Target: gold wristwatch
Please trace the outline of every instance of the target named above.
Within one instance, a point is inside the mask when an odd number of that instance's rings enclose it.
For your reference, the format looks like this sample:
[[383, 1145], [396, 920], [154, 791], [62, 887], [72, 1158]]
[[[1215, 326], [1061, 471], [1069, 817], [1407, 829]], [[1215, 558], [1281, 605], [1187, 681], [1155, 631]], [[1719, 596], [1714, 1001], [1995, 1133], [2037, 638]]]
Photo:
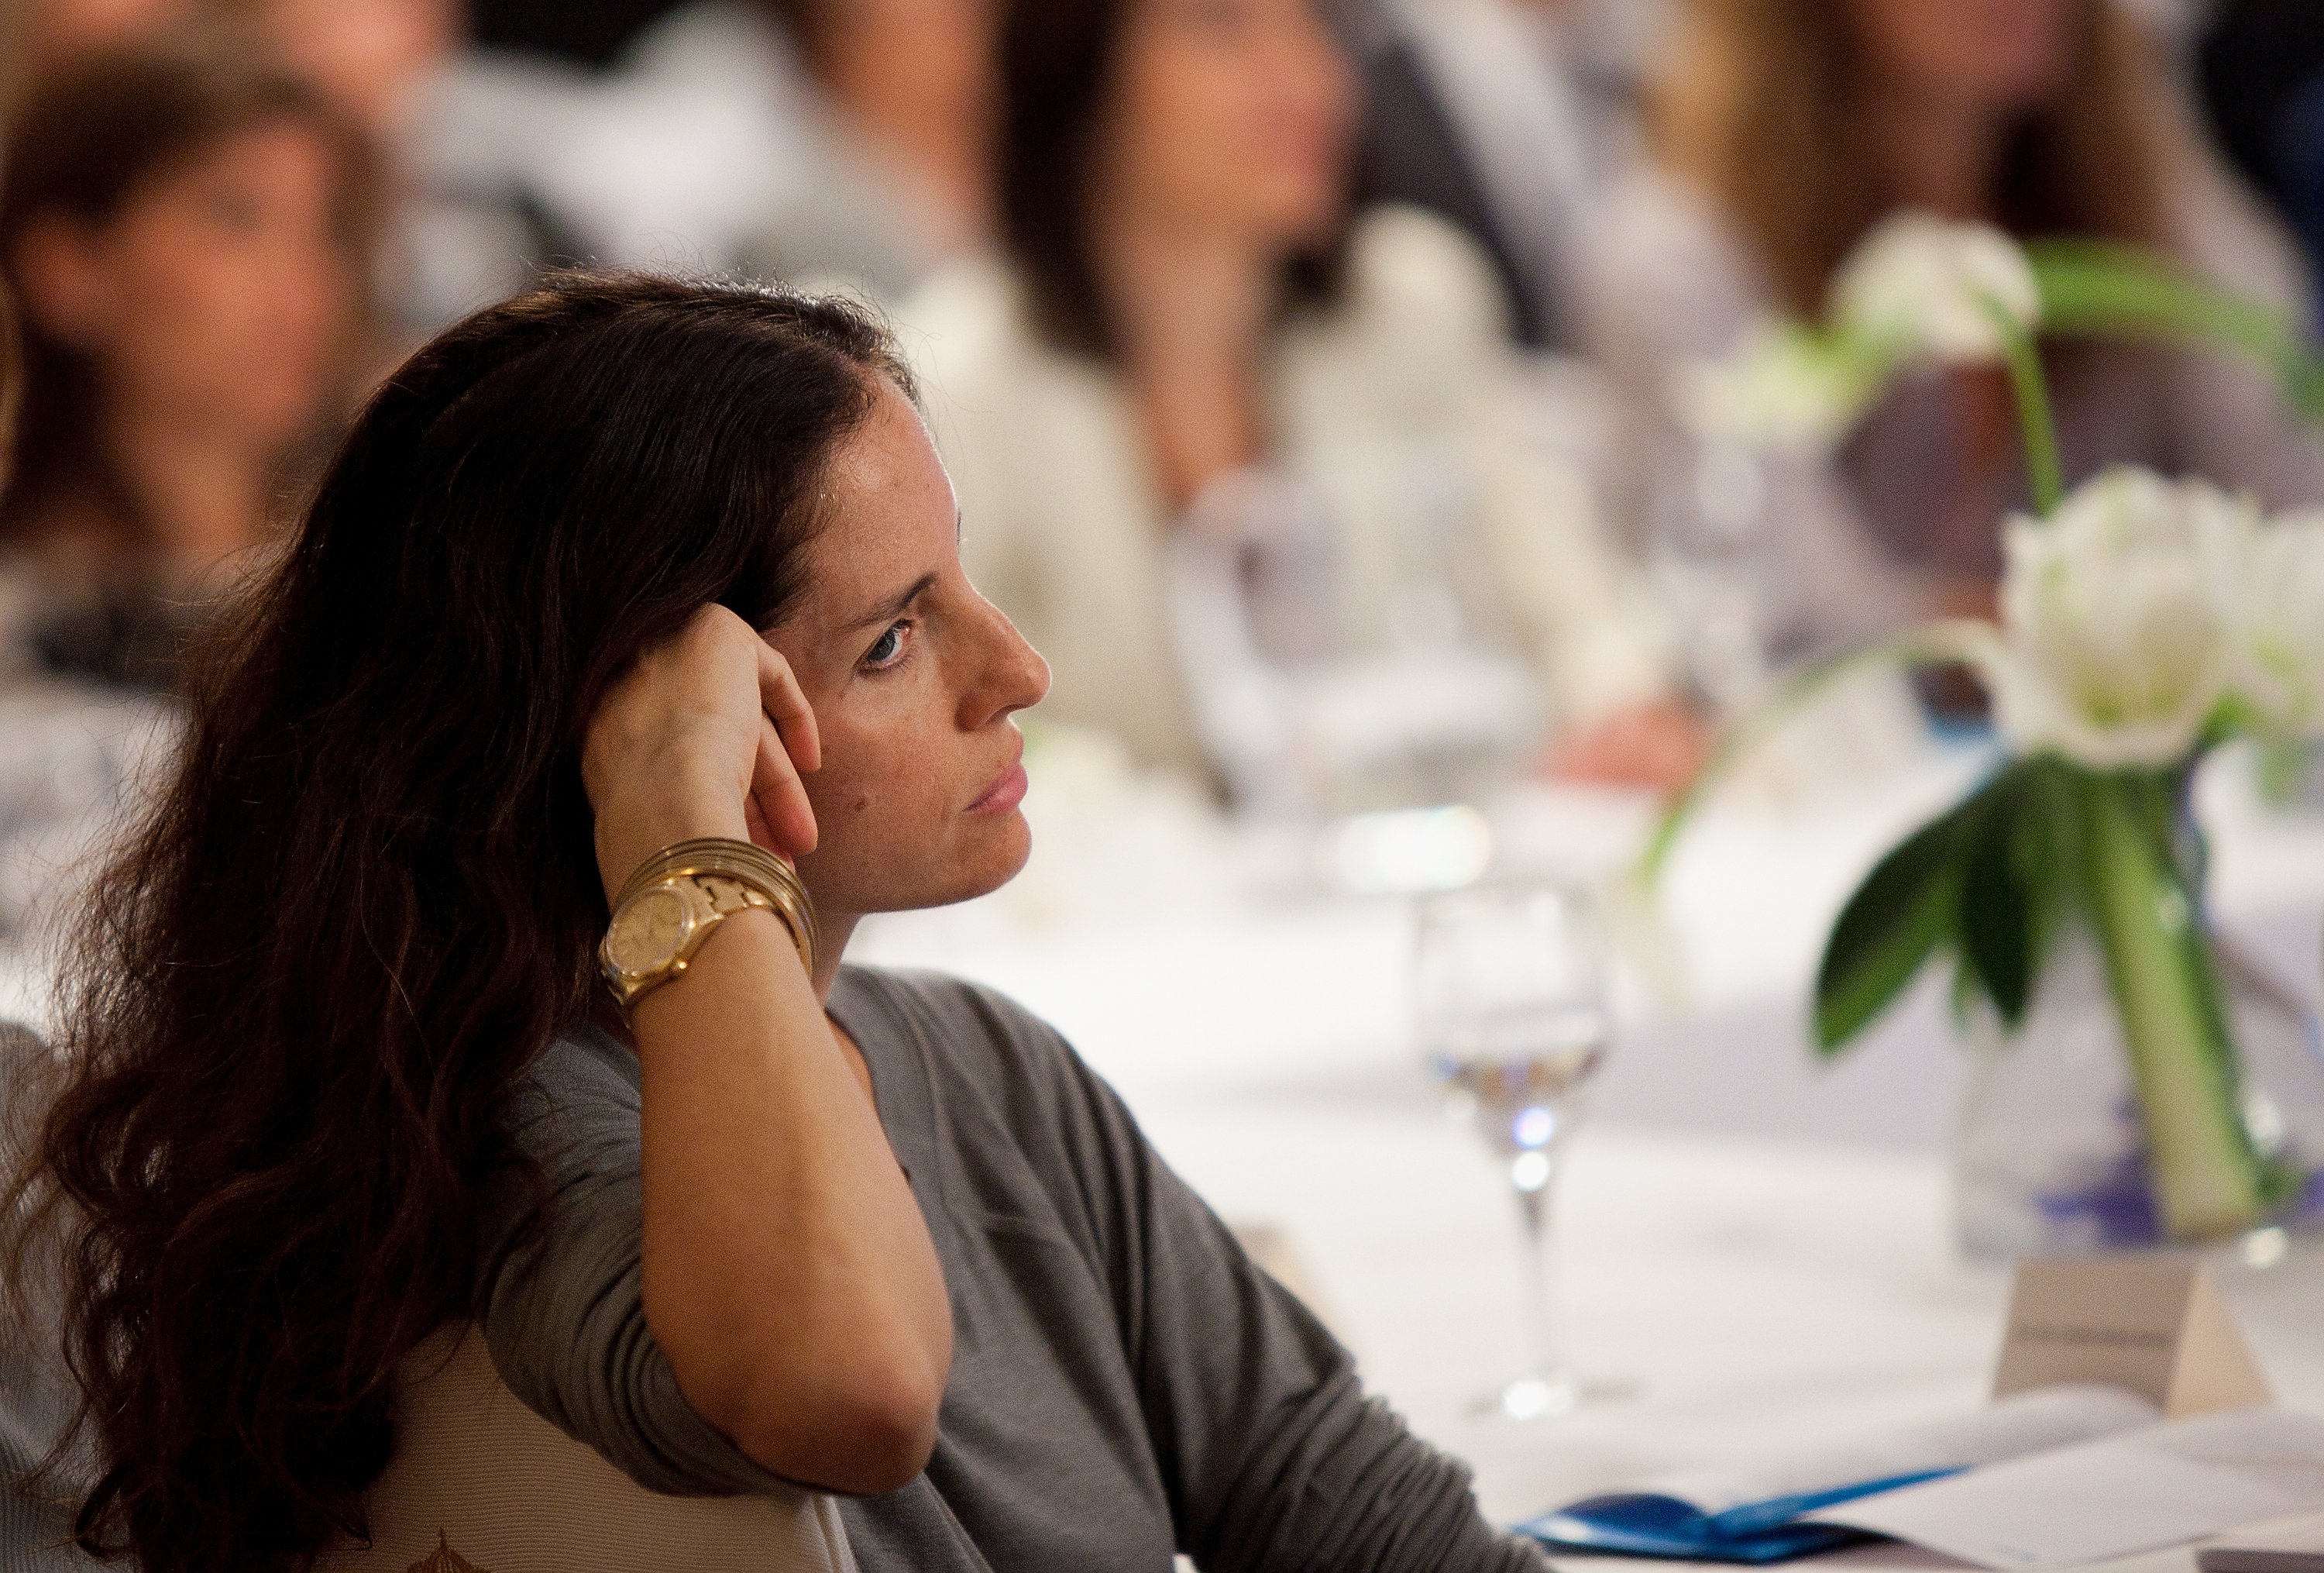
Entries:
[[599, 949], [600, 967], [625, 1018], [641, 995], [683, 974], [711, 932], [727, 917], [752, 909], [771, 910], [789, 932], [804, 967], [813, 974], [816, 934], [811, 906], [795, 872], [756, 845], [721, 837], [677, 843], [645, 861], [625, 884]]

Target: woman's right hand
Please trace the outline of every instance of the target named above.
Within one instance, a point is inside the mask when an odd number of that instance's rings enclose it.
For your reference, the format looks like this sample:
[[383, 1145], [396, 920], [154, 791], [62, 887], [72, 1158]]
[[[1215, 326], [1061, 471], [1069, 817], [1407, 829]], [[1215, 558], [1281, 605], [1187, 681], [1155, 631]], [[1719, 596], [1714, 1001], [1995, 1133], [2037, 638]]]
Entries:
[[[862, 1060], [828, 1018], [786, 931], [770, 913], [733, 924], [691, 961], [682, 985], [653, 990], [631, 1013], [642, 1103], [639, 1293], [645, 1320], [687, 1404], [768, 1470], [806, 1485], [867, 1495], [897, 1489], [920, 1472], [931, 1453], [951, 1362], [952, 1320], [941, 1268], [914, 1196], [886, 1138]], [[787, 662], [732, 611], [710, 606], [671, 639], [645, 652], [591, 717], [581, 759], [602, 874], [613, 895], [644, 859], [672, 842], [706, 836], [746, 837], [783, 857], [811, 850], [817, 827], [799, 777], [821, 763], [816, 720]]]
[[700, 837], [746, 837], [780, 856], [793, 858], [812, 849], [818, 835], [800, 776], [820, 766], [820, 748], [815, 717], [786, 660], [733, 611], [714, 604], [702, 607], [676, 636], [646, 651], [602, 700], [586, 730], [581, 761], [584, 785], [595, 816], [596, 852], [609, 900], [647, 857], [673, 842]]

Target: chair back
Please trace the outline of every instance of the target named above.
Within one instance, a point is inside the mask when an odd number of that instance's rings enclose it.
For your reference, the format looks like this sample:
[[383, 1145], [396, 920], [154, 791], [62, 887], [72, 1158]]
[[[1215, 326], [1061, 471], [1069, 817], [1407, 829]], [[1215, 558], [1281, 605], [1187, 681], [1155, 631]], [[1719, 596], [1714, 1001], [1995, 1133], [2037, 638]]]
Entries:
[[368, 1498], [374, 1541], [328, 1551], [317, 1564], [318, 1573], [633, 1573], [645, 1568], [687, 1568], [691, 1573], [854, 1573], [855, 1567], [833, 1500], [804, 1490], [783, 1496], [682, 1497], [648, 1491], [589, 1448], [533, 1412], [498, 1378], [480, 1328], [457, 1323], [432, 1337], [405, 1362], [411, 1377], [398, 1411], [395, 1454]]

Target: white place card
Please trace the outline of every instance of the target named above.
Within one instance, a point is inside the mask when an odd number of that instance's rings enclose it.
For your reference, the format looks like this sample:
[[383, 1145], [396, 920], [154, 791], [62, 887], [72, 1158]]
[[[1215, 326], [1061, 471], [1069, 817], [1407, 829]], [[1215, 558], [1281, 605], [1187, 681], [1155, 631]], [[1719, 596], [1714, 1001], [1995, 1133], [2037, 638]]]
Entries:
[[2144, 1396], [2172, 1420], [2270, 1402], [2271, 1393], [2215, 1285], [2195, 1258], [2178, 1254], [2154, 1253], [2088, 1260], [2028, 1262], [2018, 1272], [1994, 1389], [1996, 1398], [2055, 1385], [2098, 1382]]

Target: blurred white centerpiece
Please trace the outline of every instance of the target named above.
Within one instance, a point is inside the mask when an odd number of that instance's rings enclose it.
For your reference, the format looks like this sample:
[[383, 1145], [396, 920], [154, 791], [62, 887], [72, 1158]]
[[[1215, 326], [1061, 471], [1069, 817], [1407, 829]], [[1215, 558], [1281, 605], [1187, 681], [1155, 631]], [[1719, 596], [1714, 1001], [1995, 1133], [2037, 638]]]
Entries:
[[[1934, 958], [1951, 961], [1958, 1016], [1980, 1056], [1958, 1152], [1960, 1228], [1971, 1251], [2013, 1254], [2236, 1238], [2301, 1219], [2324, 1198], [2324, 1078], [2312, 1010], [2251, 969], [2207, 921], [2202, 835], [2190, 809], [2192, 775], [2211, 748], [2237, 736], [2310, 740], [2324, 735], [2324, 514], [2272, 518], [2206, 482], [2117, 467], [2064, 492], [2036, 333], [2050, 330], [2230, 342], [2273, 365], [2303, 407], [2316, 408], [2320, 377], [2294, 323], [2190, 282], [2140, 253], [2080, 243], [2023, 247], [1993, 228], [1910, 215], [1871, 234], [1837, 277], [1826, 324], [1766, 328], [1683, 389], [1697, 420], [1768, 445], [1837, 443], [1899, 367], [1915, 361], [2003, 361], [2016, 393], [2036, 514], [2007, 522], [1999, 625], [1951, 622], [1920, 630], [1874, 657], [1970, 662], [1990, 689], [2005, 762], [1964, 800], [1914, 833], [1877, 865], [1837, 919], [1818, 977], [1814, 1028], [1821, 1053], [1841, 1052]], [[1674, 810], [1647, 861], [1651, 873], [1709, 778]], [[1799, 680], [1794, 695], [1829, 679], [1828, 667]]]

